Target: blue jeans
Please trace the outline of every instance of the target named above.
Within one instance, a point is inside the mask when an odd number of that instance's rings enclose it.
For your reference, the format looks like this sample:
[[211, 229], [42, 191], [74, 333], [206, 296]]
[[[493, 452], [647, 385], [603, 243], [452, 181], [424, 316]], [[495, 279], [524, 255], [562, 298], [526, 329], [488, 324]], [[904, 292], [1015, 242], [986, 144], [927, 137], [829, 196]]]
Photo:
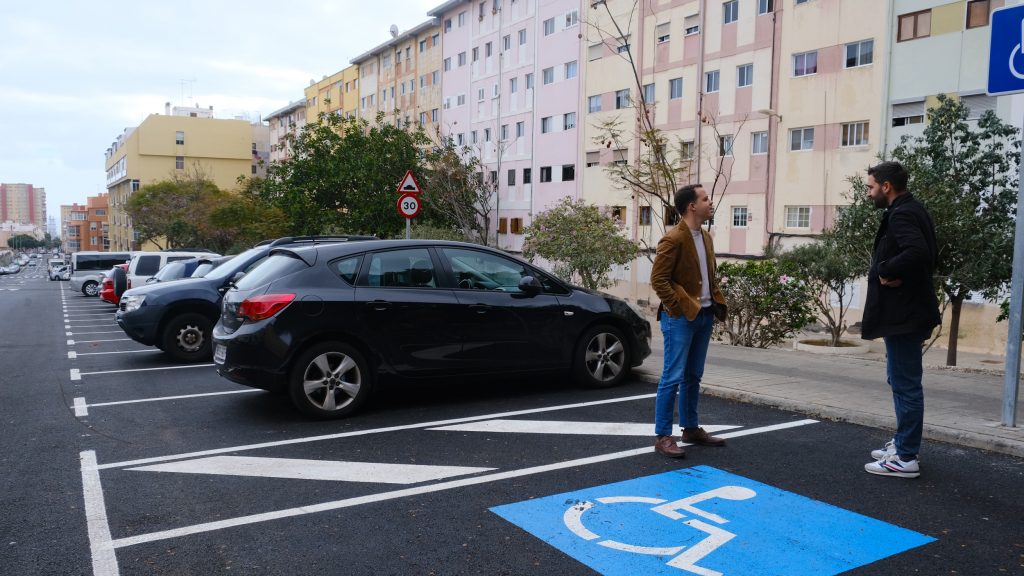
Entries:
[[923, 428], [924, 406], [924, 398], [922, 384], [923, 367], [922, 362], [922, 344], [930, 334], [930, 330], [926, 333], [904, 334], [884, 337], [887, 356], [887, 380], [892, 389], [897, 423], [897, 428], [894, 438], [895, 448], [900, 458], [905, 461], [916, 458], [920, 448]]
[[714, 316], [710, 307], [703, 309], [692, 322], [684, 316], [673, 318], [662, 312], [660, 324], [664, 339], [664, 365], [656, 396], [655, 435], [668, 436], [672, 434], [672, 427], [677, 393], [681, 426], [686, 429], [699, 427], [697, 407], [699, 390], [712, 331]]

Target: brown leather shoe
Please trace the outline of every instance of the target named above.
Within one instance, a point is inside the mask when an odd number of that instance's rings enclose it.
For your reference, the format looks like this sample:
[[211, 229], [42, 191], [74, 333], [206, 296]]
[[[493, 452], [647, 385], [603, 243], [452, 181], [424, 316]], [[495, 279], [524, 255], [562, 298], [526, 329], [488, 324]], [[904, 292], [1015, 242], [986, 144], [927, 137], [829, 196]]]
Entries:
[[691, 429], [683, 429], [682, 442], [690, 444], [715, 447], [723, 447], [726, 443], [725, 439], [709, 435], [703, 428], [695, 428]]
[[676, 438], [672, 436], [656, 436], [655, 451], [670, 458], [685, 458], [685, 450], [678, 446]]

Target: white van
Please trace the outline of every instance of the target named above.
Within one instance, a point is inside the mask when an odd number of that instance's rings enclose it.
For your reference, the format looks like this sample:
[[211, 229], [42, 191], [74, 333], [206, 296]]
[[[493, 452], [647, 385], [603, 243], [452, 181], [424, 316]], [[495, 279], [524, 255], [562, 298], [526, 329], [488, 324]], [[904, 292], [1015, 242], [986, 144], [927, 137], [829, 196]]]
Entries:
[[71, 254], [71, 270], [70, 285], [73, 290], [79, 291], [88, 296], [96, 296], [99, 292], [100, 286], [105, 273], [118, 264], [122, 264], [130, 261], [134, 252], [113, 252], [81, 251]]
[[139, 252], [135, 253], [129, 265], [127, 276], [127, 287], [131, 288], [145, 285], [147, 279], [154, 275], [169, 262], [201, 257], [213, 258], [221, 255], [206, 251], [172, 251], [148, 252]]
[[48, 276], [51, 281], [59, 279], [59, 275], [57, 272], [60, 268], [66, 265], [63, 258], [52, 258], [48, 260]]

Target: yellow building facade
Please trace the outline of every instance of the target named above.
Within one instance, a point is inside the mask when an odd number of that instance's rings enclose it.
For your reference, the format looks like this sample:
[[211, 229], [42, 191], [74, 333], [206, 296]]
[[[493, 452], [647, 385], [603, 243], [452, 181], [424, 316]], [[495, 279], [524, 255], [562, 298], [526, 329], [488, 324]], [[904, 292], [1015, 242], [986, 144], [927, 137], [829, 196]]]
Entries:
[[253, 174], [254, 158], [254, 131], [266, 127], [252, 125], [246, 120], [215, 119], [211, 114], [202, 116], [188, 109], [176, 110], [174, 115], [151, 115], [137, 127], [126, 131], [118, 137], [106, 154], [107, 187], [109, 206], [109, 245], [111, 250], [141, 249], [124, 206], [132, 194], [143, 186], [192, 174], [199, 173], [224, 190], [236, 189], [239, 176], [249, 177]]

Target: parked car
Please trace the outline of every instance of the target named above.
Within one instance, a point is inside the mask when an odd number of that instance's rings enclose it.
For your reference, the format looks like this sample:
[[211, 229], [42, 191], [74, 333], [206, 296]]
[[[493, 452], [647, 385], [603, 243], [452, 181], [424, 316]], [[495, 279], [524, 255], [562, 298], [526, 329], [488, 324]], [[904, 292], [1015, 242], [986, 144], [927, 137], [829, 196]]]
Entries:
[[373, 237], [341, 236], [313, 236], [309, 237], [287, 237], [263, 243], [228, 260], [199, 278], [189, 278], [174, 282], [160, 282], [131, 288], [122, 296], [119, 310], [116, 314], [117, 323], [130, 338], [145, 345], [158, 347], [177, 361], [188, 362], [209, 360], [211, 356], [211, 331], [219, 316], [222, 297], [232, 281], [253, 268], [267, 256], [273, 247], [306, 245], [364, 239]]
[[117, 306], [119, 303], [121, 296], [126, 291], [126, 273], [128, 264], [119, 264], [112, 267], [105, 275], [101, 283], [99, 294], [100, 298]]
[[50, 281], [68, 280], [70, 277], [70, 270], [69, 266], [65, 264], [66, 265], [53, 265], [48, 268], [48, 277]]
[[158, 252], [138, 252], [133, 255], [129, 264], [128, 273], [128, 288], [131, 288], [144, 285], [147, 279], [154, 275], [170, 262], [190, 259], [200, 257], [216, 257], [221, 255], [206, 251], [193, 251], [166, 250]]
[[71, 254], [71, 267], [70, 286], [74, 291], [79, 291], [88, 296], [95, 296], [99, 294], [100, 284], [107, 271], [117, 264], [126, 263], [132, 259], [133, 252], [113, 252], [79, 251]]
[[566, 371], [587, 387], [605, 387], [617, 384], [650, 353], [650, 326], [639, 308], [621, 299], [568, 284], [525, 261], [490, 248], [458, 242], [393, 240], [301, 247], [276, 247], [265, 261], [241, 279], [225, 294], [221, 316], [213, 330], [214, 358], [219, 375], [240, 384], [288, 393], [297, 410], [316, 418], [348, 416], [363, 403], [380, 377], [414, 378]]
[[146, 280], [146, 284], [174, 281], [179, 279], [193, 277], [197, 271], [200, 271], [199, 278], [217, 265], [230, 259], [231, 257], [205, 258], [193, 258], [170, 262], [158, 271], [157, 274]]

